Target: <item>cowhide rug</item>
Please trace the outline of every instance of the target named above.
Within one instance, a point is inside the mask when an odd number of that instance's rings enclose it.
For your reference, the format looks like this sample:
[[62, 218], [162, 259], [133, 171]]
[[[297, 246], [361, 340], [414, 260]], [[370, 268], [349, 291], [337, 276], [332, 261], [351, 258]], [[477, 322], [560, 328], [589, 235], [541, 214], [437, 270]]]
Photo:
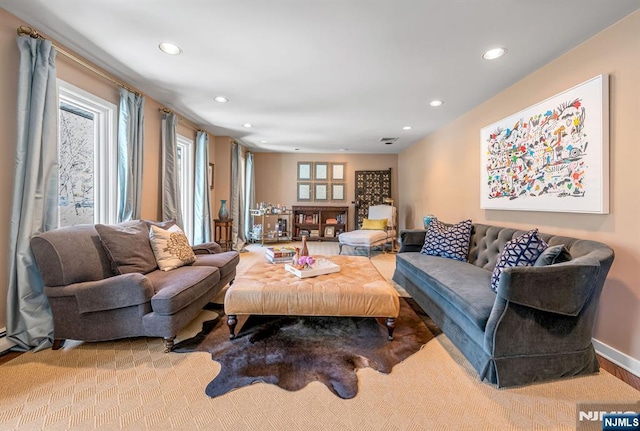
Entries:
[[417, 351], [426, 343], [441, 332], [433, 322], [411, 299], [400, 298], [400, 314], [397, 318], [393, 341], [388, 341], [384, 319], [367, 318], [331, 317], [249, 316], [234, 340], [229, 340], [229, 331], [222, 313], [218, 318], [203, 323], [203, 330], [196, 336], [176, 344], [174, 352], [206, 351], [212, 353], [212, 359], [221, 363], [221, 372], [206, 386], [206, 394], [212, 397], [220, 396], [232, 390], [260, 382], [271, 383], [291, 391], [300, 390], [313, 381], [323, 382], [334, 394], [346, 399], [354, 397], [358, 392], [357, 369], [369, 367], [386, 374], [390, 373], [393, 367]]

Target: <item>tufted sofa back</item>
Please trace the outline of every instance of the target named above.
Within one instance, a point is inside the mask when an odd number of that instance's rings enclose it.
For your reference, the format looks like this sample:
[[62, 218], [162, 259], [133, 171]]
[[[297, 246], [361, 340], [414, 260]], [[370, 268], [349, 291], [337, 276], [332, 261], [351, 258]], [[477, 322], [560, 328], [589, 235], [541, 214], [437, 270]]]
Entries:
[[[487, 270], [492, 271], [500, 254], [504, 248], [506, 242], [527, 232], [526, 231], [514, 229], [481, 224], [474, 224], [472, 228], [468, 261]], [[541, 233], [539, 233], [540, 237], [551, 246], [564, 244], [574, 259], [590, 253], [594, 253], [600, 248], [606, 248], [605, 254], [608, 256], [610, 249], [603, 244], [593, 241], [584, 240], [563, 236], [558, 236]]]

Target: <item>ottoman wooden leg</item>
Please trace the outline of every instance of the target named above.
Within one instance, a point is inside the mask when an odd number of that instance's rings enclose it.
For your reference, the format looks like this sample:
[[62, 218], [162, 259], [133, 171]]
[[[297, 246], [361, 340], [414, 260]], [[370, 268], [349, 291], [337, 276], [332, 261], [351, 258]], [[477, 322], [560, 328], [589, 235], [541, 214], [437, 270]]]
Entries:
[[388, 330], [388, 340], [390, 341], [394, 339], [393, 334], [395, 327], [395, 318], [387, 318], [386, 321], [386, 326]]
[[229, 338], [233, 340], [236, 336], [235, 333], [235, 329], [237, 324], [237, 320], [236, 315], [228, 315], [227, 322], [227, 324], [229, 328], [230, 334]]

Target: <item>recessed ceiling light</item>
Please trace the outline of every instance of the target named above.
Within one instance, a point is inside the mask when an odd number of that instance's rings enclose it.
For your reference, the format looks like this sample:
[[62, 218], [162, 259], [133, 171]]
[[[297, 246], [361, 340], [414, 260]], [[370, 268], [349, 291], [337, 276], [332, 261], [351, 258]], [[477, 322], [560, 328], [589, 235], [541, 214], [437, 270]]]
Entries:
[[226, 97], [222, 96], [216, 96], [214, 99], [215, 101], [220, 103], [224, 103], [228, 102], [228, 99]]
[[266, 140], [262, 140], [259, 142], [264, 143], [268, 143], [268, 141]]
[[179, 55], [182, 51], [180, 47], [174, 44], [167, 42], [163, 42], [159, 44], [159, 49], [164, 52], [170, 55]]
[[294, 148], [294, 151], [299, 151], [299, 148]]
[[244, 122], [243, 127], [247, 128], [251, 128], [254, 126], [250, 123], [245, 123]]
[[440, 100], [434, 100], [430, 102], [429, 105], [433, 107], [438, 107], [442, 105], [443, 105], [444, 102]]
[[412, 128], [412, 126], [405, 126], [401, 129], [406, 130], [411, 130]]
[[340, 149], [339, 150], [339, 151], [344, 152], [344, 151], [348, 151], [348, 148], [342, 148]]
[[496, 48], [488, 50], [484, 53], [482, 57], [486, 60], [493, 60], [503, 56], [507, 52], [507, 48]]

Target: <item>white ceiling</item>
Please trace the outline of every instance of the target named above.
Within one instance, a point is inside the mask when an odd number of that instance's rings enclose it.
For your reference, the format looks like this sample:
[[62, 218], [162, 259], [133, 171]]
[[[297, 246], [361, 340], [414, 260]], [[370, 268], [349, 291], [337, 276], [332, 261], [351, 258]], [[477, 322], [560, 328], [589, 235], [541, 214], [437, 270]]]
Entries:
[[[0, 0], [0, 6], [149, 96], [216, 135], [230, 135], [255, 148], [267, 151], [334, 152], [347, 148], [350, 153], [395, 153], [399, 152], [640, 7], [639, 0], [187, 0]], [[491, 62], [481, 59], [484, 50], [500, 46], [508, 48], [507, 55]], [[158, 49], [159, 42], [170, 41], [182, 47], [183, 54], [171, 57]], [[399, 137], [392, 146], [378, 142], [381, 137]], [[434, 109], [427, 103], [434, 99], [444, 100], [444, 106]], [[227, 96], [230, 101], [224, 105], [213, 100], [216, 95]], [[255, 126], [249, 130], [242, 125], [247, 122]]]

